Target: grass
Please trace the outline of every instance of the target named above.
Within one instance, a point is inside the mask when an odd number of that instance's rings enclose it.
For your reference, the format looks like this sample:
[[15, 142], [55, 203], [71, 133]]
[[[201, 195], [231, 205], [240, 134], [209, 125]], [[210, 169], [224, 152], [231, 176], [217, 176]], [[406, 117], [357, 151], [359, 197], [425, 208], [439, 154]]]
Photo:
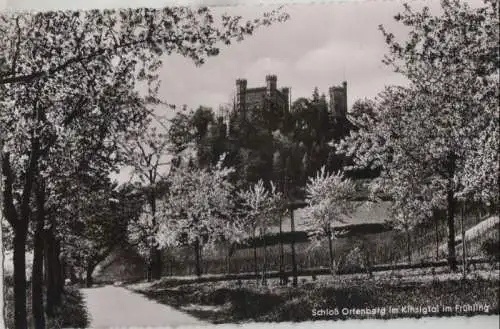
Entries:
[[[173, 287], [160, 281], [155, 284], [130, 286], [134, 290], [155, 301], [175, 307], [203, 320], [217, 324], [224, 323], [239, 323], [251, 321], [268, 322], [324, 320], [328, 319], [377, 318], [420, 317], [425, 314], [414, 312], [403, 312], [405, 306], [424, 307], [431, 305], [439, 305], [437, 312], [430, 312], [425, 316], [444, 316], [485, 314], [484, 306], [488, 306], [489, 314], [499, 314], [499, 290], [498, 271], [493, 275], [485, 276], [478, 273], [473, 274], [466, 280], [459, 279], [459, 275], [446, 273], [431, 275], [428, 280], [419, 280], [421, 271], [413, 276], [407, 271], [398, 276], [393, 273], [387, 274], [385, 280], [381, 276], [370, 279], [363, 275], [321, 279], [315, 281], [301, 280], [298, 287], [279, 286], [277, 280], [270, 280], [267, 286], [258, 285], [254, 280], [186, 284]], [[398, 307], [403, 311], [396, 314], [386, 312], [373, 315], [359, 314], [342, 314], [342, 310], [358, 310], [380, 308], [388, 309], [390, 307]], [[313, 310], [339, 310], [338, 314], [313, 317]], [[482, 309], [464, 310], [456, 309], [457, 305], [481, 305]], [[449, 306], [452, 310], [445, 310], [442, 306]]]
[[[46, 318], [46, 328], [54, 329], [67, 328], [87, 328], [89, 324], [89, 320], [84, 299], [76, 287], [66, 286], [62, 298], [62, 304], [60, 309], [56, 310], [56, 316], [53, 318]], [[12, 277], [4, 277], [4, 289], [5, 293], [4, 298], [5, 304], [4, 311], [6, 328], [14, 328], [14, 302]], [[27, 294], [28, 327], [31, 328], [34, 326], [33, 319], [31, 312], [31, 291], [28, 286]]]
[[[387, 231], [387, 232], [367, 234], [357, 237], [340, 238], [335, 240], [333, 244], [334, 258], [341, 268], [345, 265], [352, 266], [344, 263], [347, 256], [356, 246], [361, 247], [362, 253], [369, 255], [371, 265], [382, 264], [391, 264], [407, 262], [407, 247], [408, 243], [406, 233], [398, 230]], [[421, 223], [411, 234], [411, 262], [417, 264], [423, 261], [427, 262], [445, 259], [446, 255], [442, 250], [436, 254], [436, 246], [447, 245], [447, 226], [445, 220], [439, 220], [438, 225], [438, 233], [436, 237], [435, 222]], [[233, 252], [228, 265], [227, 255], [228, 249], [219, 245], [215, 250], [203, 249], [201, 262], [203, 273], [221, 274], [226, 273], [245, 273], [254, 271], [254, 260], [253, 249], [240, 249]], [[132, 250], [121, 250], [102, 264], [101, 271], [96, 271], [96, 280], [108, 282], [119, 281], [126, 281], [144, 278], [146, 270], [143, 260]], [[191, 247], [163, 250], [163, 276], [178, 276], [195, 275], [195, 260]], [[298, 270], [322, 267], [329, 267], [328, 241], [324, 239], [316, 248], [310, 248], [314, 245], [310, 242], [295, 243], [295, 259]], [[486, 255], [480, 247], [486, 238], [493, 238], [498, 240], [498, 230], [494, 229], [486, 236], [482, 234], [476, 239], [467, 243], [468, 257], [485, 257]], [[280, 245], [267, 246], [267, 270], [276, 271], [280, 270]], [[471, 229], [488, 216], [471, 213], [464, 220], [465, 229]], [[292, 262], [292, 253], [290, 245], [284, 245], [284, 262], [285, 270], [290, 271]], [[263, 257], [263, 248], [258, 248], [257, 253], [258, 263], [262, 265]], [[460, 222], [457, 217], [455, 228], [458, 234], [460, 231]], [[457, 257], [461, 256], [461, 247], [457, 246]]]

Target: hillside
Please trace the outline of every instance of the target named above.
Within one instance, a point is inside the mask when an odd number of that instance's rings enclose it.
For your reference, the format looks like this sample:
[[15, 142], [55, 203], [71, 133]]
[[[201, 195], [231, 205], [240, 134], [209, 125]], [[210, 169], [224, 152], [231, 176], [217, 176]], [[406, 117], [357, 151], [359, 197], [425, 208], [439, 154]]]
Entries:
[[[488, 239], [499, 239], [500, 220], [500, 216], [492, 216], [486, 219], [485, 219], [476, 225], [471, 227], [465, 231], [465, 235], [466, 247], [468, 256], [474, 256], [478, 255], [482, 253], [481, 246], [484, 241]], [[456, 243], [456, 247], [457, 255], [462, 255], [462, 234], [460, 233], [455, 237]], [[446, 255], [447, 245], [448, 244], [444, 243], [439, 246], [440, 252]]]
[[[438, 223], [438, 228], [437, 237], [435, 228], [431, 227], [426, 227], [419, 229], [412, 233], [413, 238], [412, 245], [412, 256], [415, 261], [426, 260], [446, 259], [447, 251], [447, 230], [445, 221]], [[483, 242], [489, 239], [499, 239], [499, 217], [490, 215], [481, 217], [470, 215], [465, 217], [464, 224], [465, 234], [467, 243], [466, 245], [468, 257], [477, 256], [485, 256], [480, 248]], [[462, 256], [462, 235], [461, 230], [460, 221], [457, 217], [455, 224], [455, 229], [456, 235], [455, 239], [457, 256]], [[401, 255], [401, 260], [405, 259], [405, 255]]]
[[[338, 223], [335, 227], [341, 227], [350, 225], [369, 224], [375, 223], [380, 224], [385, 223], [390, 217], [389, 210], [390, 202], [369, 203], [360, 201], [354, 202], [354, 211], [349, 215], [349, 219], [343, 223]], [[310, 229], [307, 225], [307, 216], [305, 208], [301, 208], [294, 211], [294, 215], [295, 231], [306, 231]], [[290, 231], [291, 225], [290, 215], [284, 218], [282, 225], [284, 233]], [[279, 231], [279, 227], [273, 227], [270, 231], [274, 233]]]

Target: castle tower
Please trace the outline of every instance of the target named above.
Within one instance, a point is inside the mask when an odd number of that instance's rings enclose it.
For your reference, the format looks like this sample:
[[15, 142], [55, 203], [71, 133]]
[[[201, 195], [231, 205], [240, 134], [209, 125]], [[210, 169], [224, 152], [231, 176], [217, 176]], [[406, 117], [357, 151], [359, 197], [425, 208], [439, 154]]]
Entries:
[[277, 76], [275, 75], [267, 75], [266, 78], [266, 94], [269, 96], [273, 95], [277, 87]]
[[290, 112], [290, 108], [291, 104], [290, 99], [291, 96], [290, 89], [289, 87], [284, 87], [282, 88], [281, 89], [281, 93], [283, 94], [284, 98], [286, 101], [286, 105], [285, 112]]
[[265, 77], [266, 84], [263, 86], [248, 88], [246, 79], [240, 79], [236, 80], [236, 95], [234, 99], [234, 111], [237, 112], [239, 117], [243, 119], [249, 119], [251, 112], [257, 109], [268, 111], [275, 111], [278, 116], [286, 113], [289, 111], [290, 103], [290, 88], [284, 87], [278, 89], [277, 84], [277, 75], [271, 74]]
[[237, 79], [236, 82], [236, 93], [235, 108], [239, 113], [243, 113], [245, 109], [246, 92], [247, 88], [247, 80], [245, 79]]
[[342, 86], [338, 86], [330, 87], [329, 90], [330, 101], [329, 108], [330, 106], [330, 111], [334, 117], [345, 117], [347, 113], [347, 81], [343, 81]]

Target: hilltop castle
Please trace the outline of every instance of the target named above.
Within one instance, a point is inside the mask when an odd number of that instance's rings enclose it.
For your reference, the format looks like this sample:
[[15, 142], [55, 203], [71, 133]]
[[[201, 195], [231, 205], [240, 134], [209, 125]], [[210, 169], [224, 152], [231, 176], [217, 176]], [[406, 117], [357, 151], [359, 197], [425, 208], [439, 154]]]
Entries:
[[[287, 87], [277, 88], [277, 75], [267, 75], [265, 81], [267, 85], [260, 87], [248, 88], [246, 79], [236, 79], [236, 96], [234, 100], [234, 110], [244, 116], [254, 108], [263, 107], [267, 104], [273, 104], [275, 108], [279, 109], [283, 114], [291, 111], [291, 88]], [[347, 82], [344, 81], [341, 86], [333, 86], [329, 88], [329, 111], [333, 117], [345, 117], [347, 112]]]
[[241, 113], [245, 113], [252, 110], [253, 108], [265, 106], [265, 102], [269, 101], [284, 113], [290, 111], [290, 88], [286, 87], [279, 89], [277, 87], [277, 75], [266, 75], [266, 87], [247, 88], [247, 79], [240, 79], [236, 80], [236, 87], [235, 110]]

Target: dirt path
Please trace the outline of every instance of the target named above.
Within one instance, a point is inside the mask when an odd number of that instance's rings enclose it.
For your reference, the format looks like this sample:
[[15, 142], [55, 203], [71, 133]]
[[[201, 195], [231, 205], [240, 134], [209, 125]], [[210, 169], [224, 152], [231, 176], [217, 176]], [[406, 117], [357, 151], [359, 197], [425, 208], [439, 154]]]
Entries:
[[207, 324], [187, 314], [168, 306], [157, 303], [121, 287], [107, 286], [97, 288], [81, 289], [86, 301], [90, 319], [90, 328], [96, 329], [100, 329], [112, 327], [128, 327], [135, 326], [144, 327], [161, 326], [198, 325]]

